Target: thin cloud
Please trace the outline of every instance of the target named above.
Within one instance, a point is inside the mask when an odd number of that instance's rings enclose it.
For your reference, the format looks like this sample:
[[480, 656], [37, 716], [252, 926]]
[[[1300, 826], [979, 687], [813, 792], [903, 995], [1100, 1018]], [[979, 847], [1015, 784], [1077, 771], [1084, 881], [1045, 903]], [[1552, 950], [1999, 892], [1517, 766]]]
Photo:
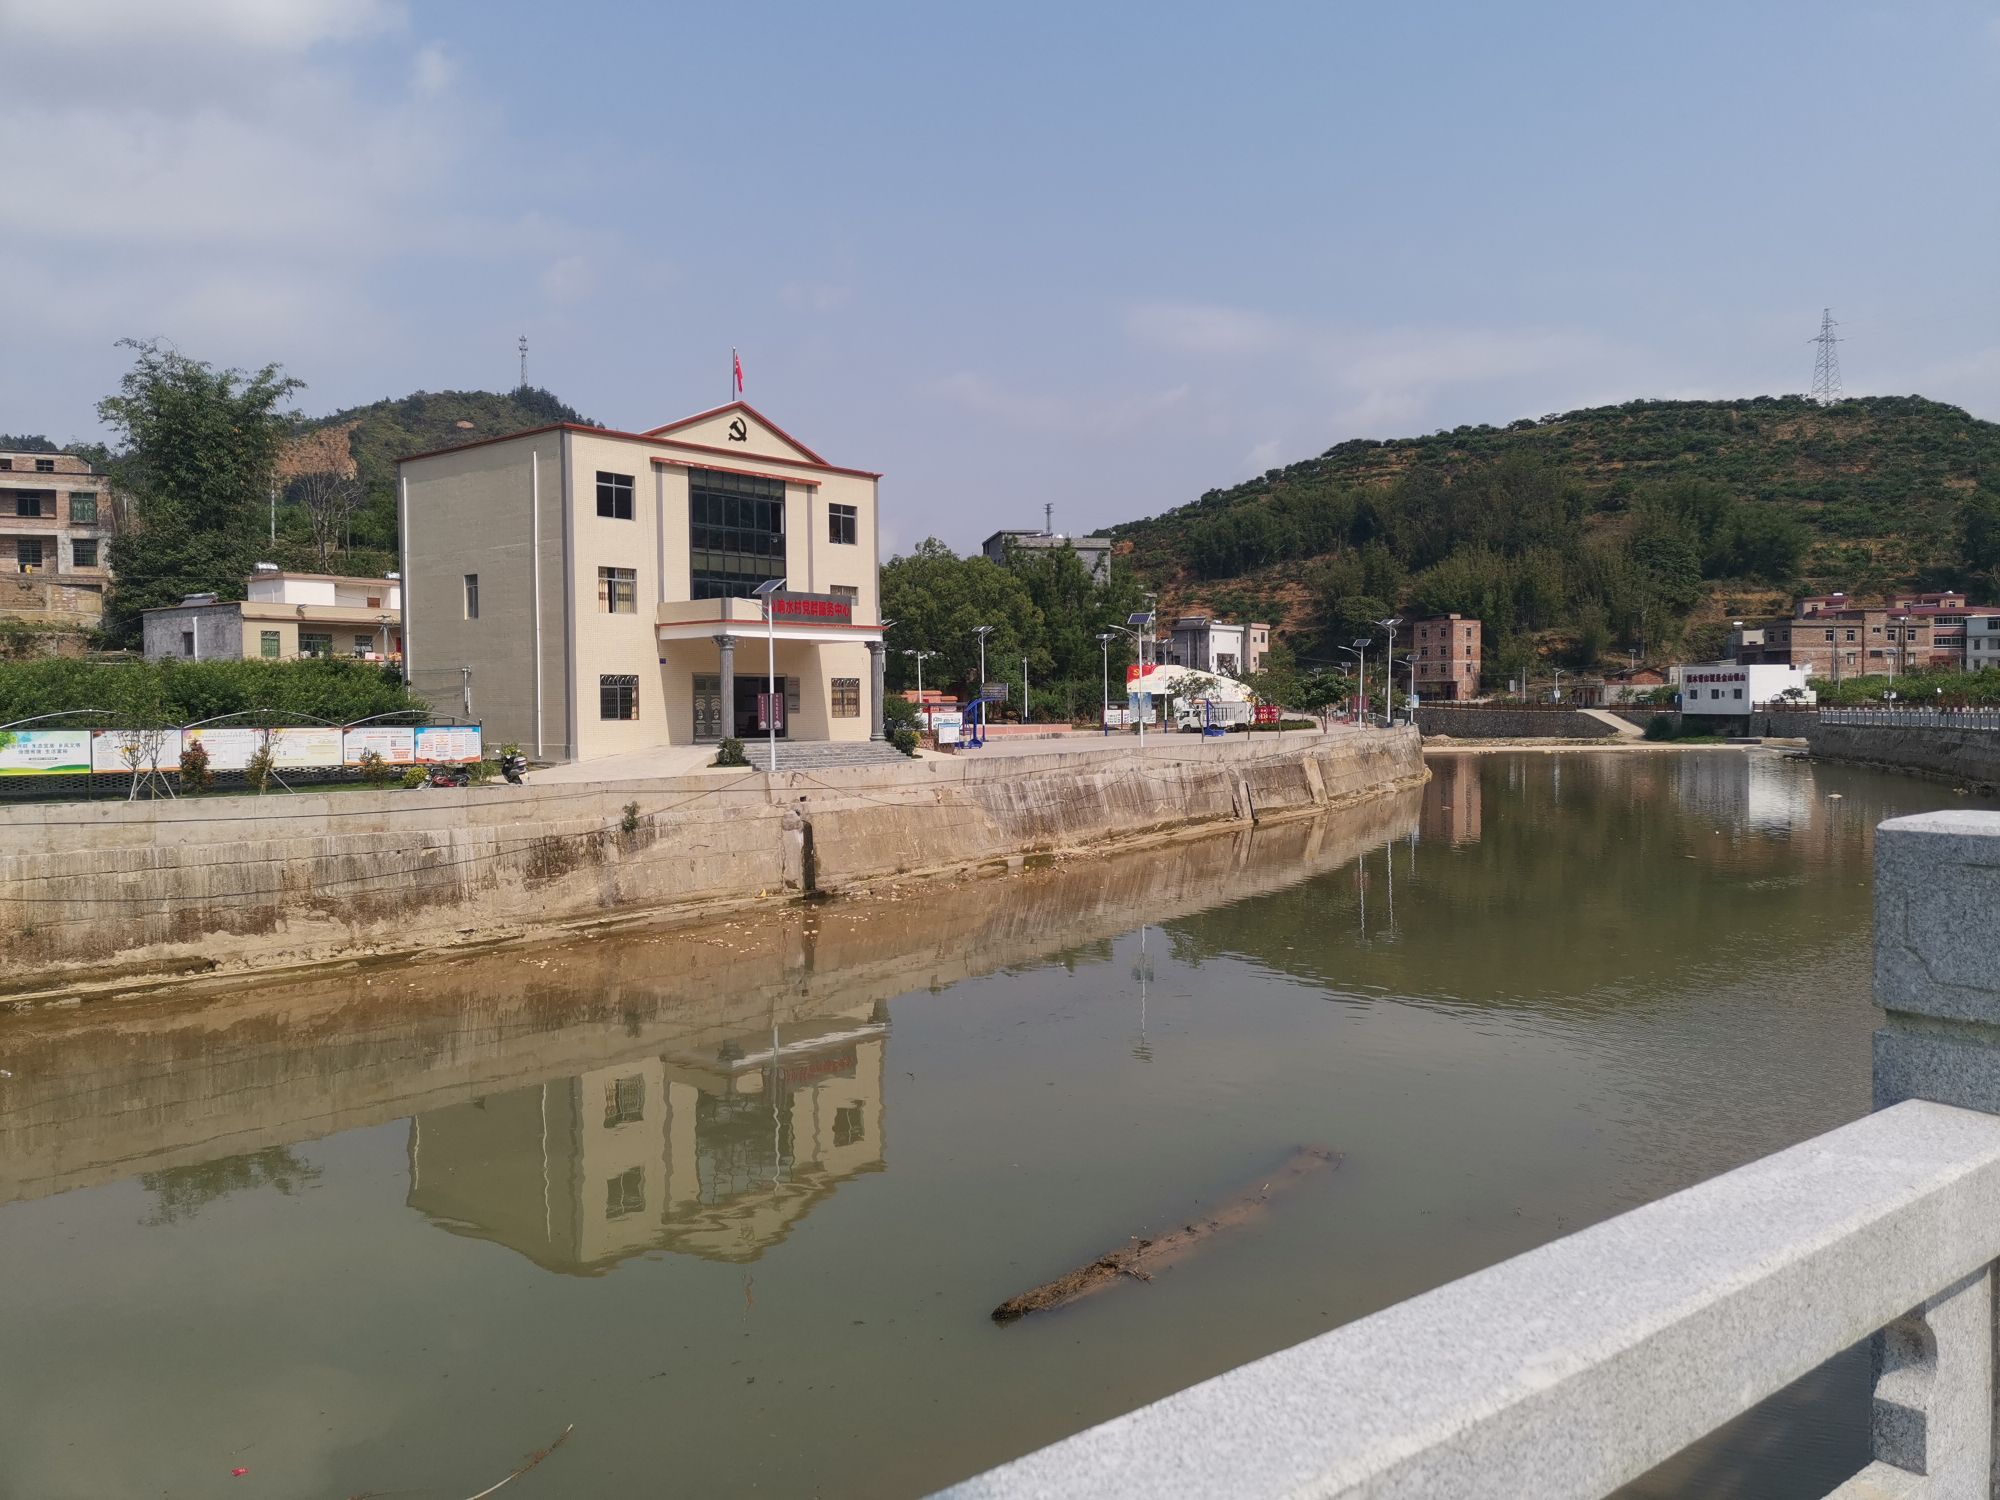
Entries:
[[976, 372], [963, 371], [937, 381], [928, 388], [930, 394], [977, 414], [994, 418], [1014, 427], [1043, 434], [1117, 436], [1131, 433], [1186, 405], [1193, 391], [1189, 385], [1103, 397], [1080, 397], [1016, 391]]
[[353, 40], [400, 28], [407, 22], [403, 6], [384, 0], [0, 0], [0, 29], [19, 42], [34, 41], [70, 48], [139, 50], [164, 44], [184, 44], [209, 49], [301, 53], [322, 42]]

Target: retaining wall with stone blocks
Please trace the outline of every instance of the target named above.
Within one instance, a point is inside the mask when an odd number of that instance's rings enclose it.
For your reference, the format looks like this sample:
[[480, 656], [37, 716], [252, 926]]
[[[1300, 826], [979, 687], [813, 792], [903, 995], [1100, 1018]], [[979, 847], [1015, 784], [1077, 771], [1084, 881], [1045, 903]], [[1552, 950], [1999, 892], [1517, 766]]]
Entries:
[[1813, 757], [1916, 771], [2000, 790], [2000, 731], [1924, 727], [1912, 728], [1824, 723], [1814, 714], [1794, 733], [1803, 735]]
[[1139, 749], [1130, 743], [982, 759], [976, 754], [822, 772], [711, 774], [619, 783], [319, 794], [146, 803], [35, 805], [0, 810], [0, 992], [32, 992], [153, 973], [298, 963], [375, 952], [398, 952], [628, 914], [763, 899], [1070, 848], [1096, 848], [1188, 829], [1312, 812], [1423, 780], [1419, 737], [1400, 729], [1174, 741]]

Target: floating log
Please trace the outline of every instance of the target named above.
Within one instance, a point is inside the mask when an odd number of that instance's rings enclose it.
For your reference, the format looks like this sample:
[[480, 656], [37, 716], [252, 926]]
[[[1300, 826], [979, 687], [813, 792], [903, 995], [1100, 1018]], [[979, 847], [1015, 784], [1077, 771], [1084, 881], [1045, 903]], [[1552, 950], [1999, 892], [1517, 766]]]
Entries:
[[1134, 1238], [1123, 1248], [1109, 1252], [1058, 1278], [1005, 1301], [990, 1313], [995, 1323], [1010, 1323], [1029, 1313], [1047, 1311], [1104, 1289], [1124, 1279], [1150, 1281], [1155, 1272], [1168, 1268], [1219, 1232], [1247, 1225], [1263, 1215], [1272, 1196], [1341, 1161], [1342, 1154], [1322, 1147], [1299, 1147], [1282, 1162], [1221, 1207], [1154, 1239]]

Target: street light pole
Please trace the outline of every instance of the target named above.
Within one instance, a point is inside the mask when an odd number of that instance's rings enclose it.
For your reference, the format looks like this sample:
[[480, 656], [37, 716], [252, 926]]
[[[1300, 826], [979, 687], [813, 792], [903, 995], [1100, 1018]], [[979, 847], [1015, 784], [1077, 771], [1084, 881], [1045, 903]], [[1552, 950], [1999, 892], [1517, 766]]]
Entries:
[[1402, 623], [1402, 617], [1389, 617], [1376, 623], [1384, 628], [1387, 634], [1385, 661], [1385, 720], [1392, 727], [1394, 722], [1393, 707], [1393, 688], [1394, 644], [1396, 628]]
[[1101, 715], [1101, 729], [1103, 737], [1108, 737], [1109, 730], [1108, 721], [1108, 645], [1113, 636], [1108, 632], [1099, 632], [1096, 637], [1100, 644], [1103, 657], [1103, 703]]
[[986, 645], [987, 637], [995, 627], [983, 625], [972, 630], [979, 642], [979, 682], [975, 698], [980, 707], [979, 727], [981, 741], [985, 738], [984, 731], [989, 719], [989, 706], [985, 701], [986, 669]]

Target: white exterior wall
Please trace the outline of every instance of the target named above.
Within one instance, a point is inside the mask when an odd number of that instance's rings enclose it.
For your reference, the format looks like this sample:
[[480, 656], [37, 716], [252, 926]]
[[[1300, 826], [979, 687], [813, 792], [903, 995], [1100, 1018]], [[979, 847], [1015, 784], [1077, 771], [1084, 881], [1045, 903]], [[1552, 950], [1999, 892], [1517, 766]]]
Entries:
[[1967, 622], [1966, 663], [1969, 670], [2000, 669], [2000, 616], [1971, 617]]
[[1805, 704], [1816, 703], [1816, 696], [1807, 685], [1808, 671], [1804, 666], [1780, 664], [1741, 664], [1729, 661], [1688, 664], [1674, 669], [1675, 680], [1681, 691], [1683, 713], [1717, 716], [1742, 716], [1757, 708], [1781, 701], [1788, 689], [1800, 689]]

